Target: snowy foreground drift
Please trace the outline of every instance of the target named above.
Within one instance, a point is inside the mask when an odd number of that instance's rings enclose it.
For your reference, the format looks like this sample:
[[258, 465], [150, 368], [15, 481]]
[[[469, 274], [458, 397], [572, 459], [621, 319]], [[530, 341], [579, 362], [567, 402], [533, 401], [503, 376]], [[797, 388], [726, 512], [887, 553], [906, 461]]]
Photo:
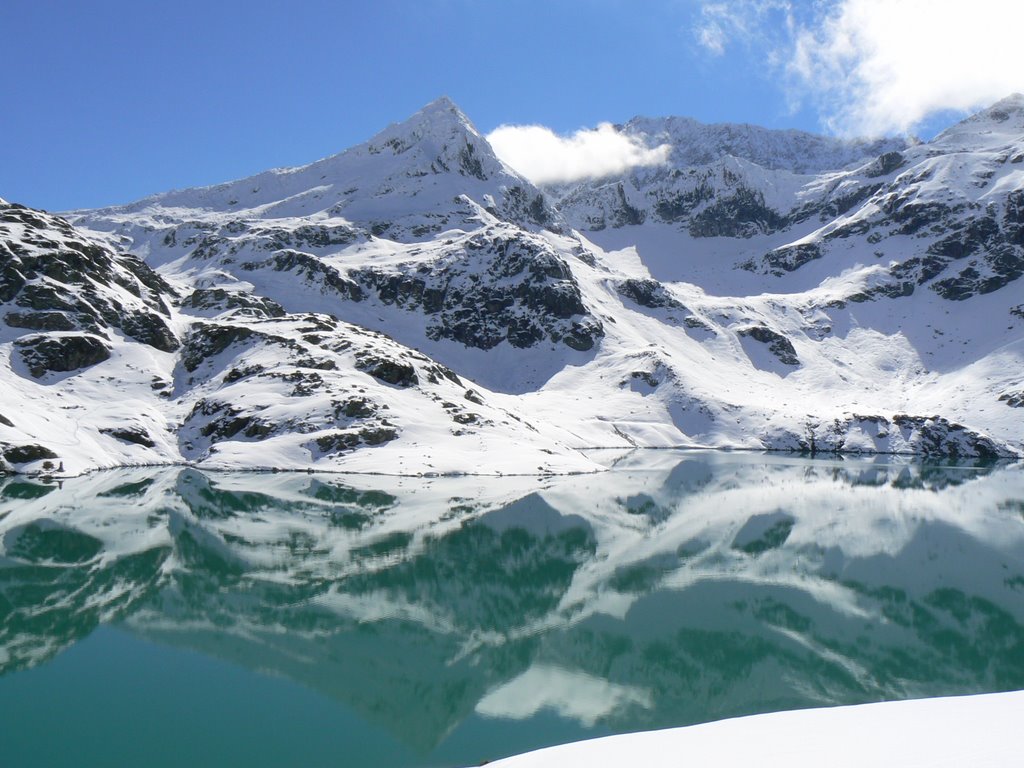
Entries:
[[554, 747], [489, 764], [498, 768], [611, 768], [640, 765], [650, 768], [676, 768], [683, 765], [713, 765], [725, 768], [816, 768], [825, 764], [833, 768], [863, 768], [867, 766], [899, 766], [903, 768], [937, 768], [941, 766], [970, 766], [974, 768], [1007, 768], [1021, 764], [1019, 730], [1024, 714], [1024, 691], [966, 697], [941, 698], [767, 714], [675, 729], [609, 737]]
[[598, 471], [604, 464], [578, 451], [595, 447], [720, 447], [995, 457], [1024, 453], [1024, 302], [1024, 97], [1012, 96], [925, 143], [857, 142], [743, 126], [705, 126], [682, 118], [636, 119], [618, 129], [651, 147], [669, 146], [666, 164], [579, 185], [539, 189], [502, 162], [454, 104], [443, 98], [361, 145], [301, 168], [275, 170], [218, 186], [165, 193], [126, 206], [55, 216], [0, 202], [0, 456], [0, 470], [79, 472], [101, 466], [187, 462], [209, 468], [258, 467], [411, 473], [557, 473]]

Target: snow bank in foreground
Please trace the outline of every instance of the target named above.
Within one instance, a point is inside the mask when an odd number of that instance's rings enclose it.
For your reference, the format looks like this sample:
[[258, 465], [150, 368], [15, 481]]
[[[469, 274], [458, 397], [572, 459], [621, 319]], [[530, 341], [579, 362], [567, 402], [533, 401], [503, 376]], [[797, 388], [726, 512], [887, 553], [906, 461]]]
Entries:
[[1018, 733], [1024, 718], [1024, 691], [1009, 693], [916, 700], [757, 715], [682, 728], [614, 736], [543, 749], [490, 764], [498, 768], [594, 768], [642, 765], [647, 768], [687, 765], [743, 766], [800, 768], [806, 767], [861, 768], [868, 766], [899, 766], [903, 768], [934, 768], [960, 766], [976, 768], [1004, 768], [1023, 764]]

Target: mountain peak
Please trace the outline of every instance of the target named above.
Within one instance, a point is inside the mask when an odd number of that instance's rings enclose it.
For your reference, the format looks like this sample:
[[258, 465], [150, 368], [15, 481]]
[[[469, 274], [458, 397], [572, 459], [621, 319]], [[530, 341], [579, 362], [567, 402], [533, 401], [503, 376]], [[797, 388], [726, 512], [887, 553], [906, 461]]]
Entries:
[[299, 217], [325, 212], [380, 231], [387, 224], [393, 237], [406, 229], [422, 232], [435, 231], [423, 221], [442, 219], [447, 223], [476, 221], [484, 212], [518, 224], [560, 229], [559, 218], [533, 184], [503, 163], [495, 154], [492, 147], [451, 99], [443, 95], [401, 122], [394, 123], [360, 145], [301, 167], [273, 169], [250, 177], [210, 187], [171, 191], [114, 209], [122, 212], [137, 211], [150, 207], [192, 209], [203, 215], [268, 218]]
[[958, 146], [965, 143], [973, 147], [988, 143], [995, 139], [1000, 142], [1010, 139], [1017, 139], [1024, 131], [1024, 94], [1013, 93], [955, 124], [936, 136], [932, 143], [947, 143], [951, 140], [955, 140]]
[[1024, 109], [1024, 93], [1015, 92], [994, 103], [986, 111], [998, 110], [1007, 111], [1016, 111]]
[[424, 106], [417, 114], [424, 113], [451, 113], [456, 115], [465, 120], [465, 115], [451, 98], [446, 95], [443, 95]]
[[1005, 123], [1015, 118], [1018, 126], [1024, 126], [1024, 94], [1018, 93], [1013, 93], [968, 118], [963, 122], [968, 124], [987, 123]]
[[858, 139], [848, 140], [791, 129], [772, 129], [744, 123], [703, 123], [693, 118], [672, 116], [659, 118], [635, 117], [623, 126], [623, 133], [639, 138], [648, 148], [666, 144], [672, 146], [671, 163], [683, 167], [707, 165], [729, 156], [749, 161], [768, 169], [783, 169], [798, 173], [815, 173], [849, 166], [889, 151], [902, 150], [906, 143], [896, 138], [873, 141]]
[[448, 96], [441, 96], [402, 121], [394, 123], [386, 128], [371, 139], [370, 144], [384, 144], [398, 138], [402, 143], [411, 143], [427, 137], [442, 138], [468, 134], [473, 137], [479, 137], [479, 133], [468, 118]]

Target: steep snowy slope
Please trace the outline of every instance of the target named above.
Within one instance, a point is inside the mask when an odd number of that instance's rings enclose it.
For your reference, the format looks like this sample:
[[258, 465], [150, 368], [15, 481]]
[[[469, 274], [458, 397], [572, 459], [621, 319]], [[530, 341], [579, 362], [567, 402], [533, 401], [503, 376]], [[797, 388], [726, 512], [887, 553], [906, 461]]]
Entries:
[[[97, 467], [189, 461], [215, 467], [326, 468], [392, 473], [483, 471], [506, 472], [591, 471], [599, 467], [566, 446], [556, 427], [528, 425], [509, 398], [469, 386], [449, 369], [383, 335], [318, 313], [288, 313], [272, 300], [225, 288], [177, 289], [132, 256], [118, 254], [91, 241], [61, 218], [11, 205], [0, 207], [0, 353], [0, 383], [5, 393], [0, 419], [0, 469], [73, 473]], [[517, 451], [500, 450], [515, 443]]]
[[512, 390], [536, 386], [566, 364], [584, 359], [602, 333], [602, 324], [588, 312], [567, 262], [578, 254], [556, 252], [538, 232], [562, 230], [562, 223], [541, 192], [501, 163], [461, 112], [442, 98], [401, 124], [389, 128], [362, 145], [300, 169], [276, 171], [212, 188], [167, 193], [123, 207], [73, 215], [78, 225], [109, 234], [110, 241], [145, 256], [148, 262], [202, 289], [240, 287], [275, 300], [289, 311], [323, 311], [395, 336], [454, 367], [475, 381]]
[[[668, 165], [543, 193], [503, 163], [460, 111], [445, 98], [353, 149], [300, 168], [277, 170], [214, 187], [170, 192], [124, 206], [67, 214], [82, 235], [142, 259], [158, 271], [169, 338], [154, 364], [132, 363], [146, 381], [164, 382], [163, 396], [146, 392], [152, 430], [167, 438], [159, 456], [234, 466], [329, 466], [381, 471], [558, 471], [595, 468], [573, 449], [633, 446], [705, 446], [997, 456], [1024, 452], [1024, 296], [1019, 279], [1024, 270], [1024, 97], [1013, 96], [926, 143], [854, 142], [740, 126], [704, 126], [684, 119], [637, 119], [621, 129], [653, 145], [671, 144]], [[108, 313], [109, 342], [150, 349], [131, 323]], [[9, 372], [18, 393], [34, 393], [32, 378]], [[4, 241], [16, 248], [25, 231], [7, 228]], [[371, 405], [348, 407], [354, 392]]]
[[[1022, 310], [1019, 278], [1024, 272], [1021, 208], [1024, 180], [1017, 166], [1024, 157], [1024, 97], [1013, 96], [926, 143], [892, 150], [842, 170], [800, 175], [766, 162], [759, 146], [737, 146], [710, 126], [697, 157], [707, 157], [709, 142], [720, 141], [720, 157], [707, 165], [636, 171], [627, 178], [581, 185], [563, 195], [558, 205], [567, 221], [618, 259], [634, 264], [634, 281], [651, 275], [667, 283], [624, 282], [619, 291], [665, 321], [672, 315], [690, 331], [704, 332], [701, 347], [708, 352], [724, 337], [730, 343], [707, 356], [687, 355], [703, 372], [713, 370], [718, 394], [732, 390], [733, 405], [763, 403], [760, 425], [790, 421], [797, 402], [809, 413], [797, 442], [818, 447], [870, 445], [915, 425], [944, 443], [949, 427], [934, 415], [966, 422], [1019, 447], [1024, 420], [1012, 407], [1021, 401]], [[714, 408], [715, 393], [701, 393], [703, 376], [684, 363], [684, 389]], [[737, 340], [753, 367], [775, 375], [727, 373], [720, 358], [727, 354], [742, 369]], [[786, 443], [777, 431], [768, 444]]]
[[33, 468], [74, 472], [98, 466], [159, 462], [177, 458], [174, 432], [169, 430], [165, 386], [180, 344], [169, 301], [174, 295], [169, 285], [142, 262], [96, 245], [62, 219], [14, 205], [2, 204], [0, 208], [0, 325], [0, 386], [4, 390], [0, 419], [0, 469]]

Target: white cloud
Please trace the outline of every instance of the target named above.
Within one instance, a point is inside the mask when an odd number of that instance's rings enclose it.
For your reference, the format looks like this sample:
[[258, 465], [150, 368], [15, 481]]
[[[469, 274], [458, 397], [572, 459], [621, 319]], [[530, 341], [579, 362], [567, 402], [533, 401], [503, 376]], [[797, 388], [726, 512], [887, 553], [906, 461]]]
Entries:
[[712, 21], [709, 21], [697, 29], [698, 40], [700, 44], [712, 53], [717, 56], [723, 55], [725, 51], [726, 39], [726, 35], [720, 24]]
[[910, 131], [933, 115], [947, 110], [969, 112], [1024, 88], [1024, 48], [1019, 39], [1024, 23], [1024, 4], [1016, 0], [815, 0], [809, 3], [786, 0], [717, 0], [701, 4], [694, 31], [699, 45], [718, 58], [739, 44], [762, 59], [787, 87], [787, 97], [793, 105], [811, 104], [818, 109], [824, 126], [843, 135], [875, 135]]
[[741, 43], [747, 46], [757, 45], [763, 47], [791, 27], [792, 11], [790, 0], [718, 0], [714, 2], [705, 2], [701, 4], [699, 17], [693, 31], [698, 43], [714, 56], [721, 56], [735, 43]]
[[559, 136], [546, 127], [534, 125], [519, 126], [502, 125], [487, 135], [487, 139], [500, 159], [536, 184], [577, 181], [586, 178], [596, 178], [623, 173], [635, 167], [661, 164], [667, 160], [671, 148], [667, 145], [649, 148], [636, 138], [621, 134], [609, 123], [602, 123], [595, 129], [582, 129], [569, 136]]
[[1024, 46], [1019, 35], [1024, 23], [1024, 4], [1011, 0], [840, 0], [811, 24], [796, 29], [787, 69], [794, 85], [807, 89], [829, 127], [843, 134], [875, 134], [909, 131], [932, 114], [946, 110], [968, 111], [985, 106], [1017, 90], [1024, 90]]

